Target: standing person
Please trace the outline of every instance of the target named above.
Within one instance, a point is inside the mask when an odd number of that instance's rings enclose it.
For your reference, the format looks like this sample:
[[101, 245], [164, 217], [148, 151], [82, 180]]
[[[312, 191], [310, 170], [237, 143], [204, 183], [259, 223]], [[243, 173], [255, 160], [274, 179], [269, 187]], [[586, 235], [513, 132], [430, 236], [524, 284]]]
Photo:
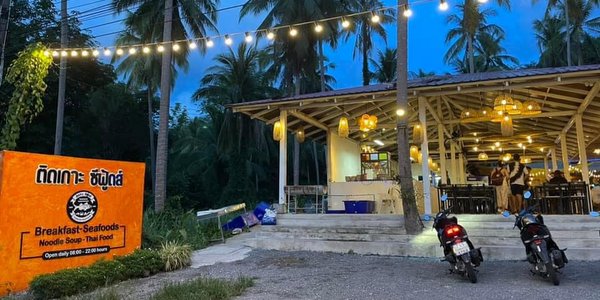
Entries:
[[509, 191], [508, 182], [509, 174], [502, 161], [498, 161], [496, 166], [493, 170], [490, 176], [490, 184], [495, 186], [496, 193], [497, 209], [498, 213], [501, 213], [508, 209], [508, 197]]
[[524, 189], [525, 185], [525, 179], [529, 173], [527, 169], [524, 164], [520, 163], [520, 155], [516, 153], [513, 157], [514, 162], [508, 165], [508, 172], [509, 172], [511, 195], [512, 193], [510, 208], [512, 213], [519, 213], [520, 210], [525, 207], [523, 196]]

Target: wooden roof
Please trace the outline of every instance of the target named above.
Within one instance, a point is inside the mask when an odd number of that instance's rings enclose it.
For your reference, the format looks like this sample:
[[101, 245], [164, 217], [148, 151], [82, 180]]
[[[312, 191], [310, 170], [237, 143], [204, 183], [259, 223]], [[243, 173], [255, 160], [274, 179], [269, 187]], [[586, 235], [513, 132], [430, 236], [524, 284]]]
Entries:
[[[540, 157], [553, 146], [560, 158], [559, 134], [566, 133], [569, 158], [575, 158], [578, 152], [575, 130], [575, 114], [582, 113], [588, 158], [598, 158], [592, 151], [596, 146], [600, 149], [600, 102], [598, 98], [600, 89], [600, 64], [570, 67], [514, 70], [483, 73], [437, 76], [416, 79], [408, 81], [409, 111], [409, 122], [418, 121], [418, 97], [425, 97], [427, 104], [427, 119], [430, 155], [435, 158], [438, 154], [438, 123], [443, 123], [445, 140], [451, 139], [453, 131], [461, 134], [454, 139], [459, 142], [470, 160], [475, 160], [479, 152], [472, 150], [475, 146], [487, 152], [491, 159], [500, 153], [489, 148], [498, 140], [505, 151], [516, 152], [518, 142], [526, 145], [526, 156]], [[288, 110], [288, 129], [295, 131], [303, 125], [306, 137], [324, 142], [327, 128], [336, 129], [341, 115], [349, 119], [352, 139], [368, 144], [377, 138], [386, 144], [380, 150], [396, 152], [396, 84], [379, 84], [368, 86], [330, 91], [277, 99], [268, 99], [230, 105], [233, 110], [270, 124], [278, 120], [280, 109]], [[519, 100], [536, 100], [542, 107], [542, 113], [534, 116], [514, 116], [515, 136], [508, 138], [501, 136], [499, 123], [485, 122], [460, 122], [460, 113], [467, 108], [479, 109], [483, 106], [493, 106], [494, 99], [503, 92]], [[355, 119], [366, 113], [379, 117], [378, 129], [365, 136], [357, 128]], [[526, 136], [531, 136], [533, 143], [528, 144]]]

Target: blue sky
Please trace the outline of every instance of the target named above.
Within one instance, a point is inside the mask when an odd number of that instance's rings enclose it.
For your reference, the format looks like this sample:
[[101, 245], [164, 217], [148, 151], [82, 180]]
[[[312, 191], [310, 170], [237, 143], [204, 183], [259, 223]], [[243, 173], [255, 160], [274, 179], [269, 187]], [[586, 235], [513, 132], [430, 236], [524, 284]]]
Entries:
[[[443, 56], [449, 46], [445, 42], [446, 33], [453, 26], [446, 24], [446, 16], [457, 11], [453, 5], [463, 1], [449, 0], [451, 7], [447, 12], [438, 11], [438, 0], [410, 1], [414, 14], [409, 21], [409, 70], [417, 71], [419, 69], [441, 73], [453, 71], [443, 61]], [[484, 5], [495, 8], [499, 15], [489, 18], [489, 22], [499, 25], [505, 30], [506, 38], [503, 44], [508, 53], [518, 58], [522, 64], [537, 60], [539, 55], [532, 27], [533, 20], [542, 18], [545, 8], [544, 0], [533, 6], [530, 0], [513, 0], [511, 12], [490, 2]], [[187, 106], [191, 115], [198, 115], [197, 108], [190, 100], [191, 95], [197, 88], [206, 68], [211, 65], [214, 55], [225, 51], [227, 46], [215, 40], [215, 47], [209, 49], [206, 55], [202, 56], [197, 52], [191, 53], [189, 72], [178, 77], [172, 96], [172, 104], [181, 103]], [[354, 39], [352, 38], [346, 43], [341, 45], [336, 49], [326, 49], [326, 54], [337, 67], [330, 72], [337, 80], [336, 89], [361, 85], [361, 61], [352, 57]], [[217, 26], [221, 34], [242, 32], [255, 29], [263, 16], [248, 16], [239, 23], [239, 8], [220, 12]], [[119, 23], [90, 29], [94, 36], [121, 30], [123, 26]], [[120, 16], [108, 16], [84, 22], [82, 28], [86, 28], [120, 19]], [[388, 38], [387, 42], [389, 46], [395, 48], [396, 40], [395, 24], [387, 27]], [[115, 34], [96, 39], [101, 46], [114, 46]], [[220, 8], [244, 3], [246, 0], [221, 0]], [[84, 0], [71, 0], [67, 3], [73, 7], [90, 3]], [[103, 2], [82, 7], [77, 10], [86, 10], [111, 1]], [[384, 40], [376, 40], [376, 48], [381, 49], [386, 47]], [[385, 5], [393, 6], [397, 0], [384, 0]], [[234, 43], [242, 42], [242, 37], [238, 36]]]

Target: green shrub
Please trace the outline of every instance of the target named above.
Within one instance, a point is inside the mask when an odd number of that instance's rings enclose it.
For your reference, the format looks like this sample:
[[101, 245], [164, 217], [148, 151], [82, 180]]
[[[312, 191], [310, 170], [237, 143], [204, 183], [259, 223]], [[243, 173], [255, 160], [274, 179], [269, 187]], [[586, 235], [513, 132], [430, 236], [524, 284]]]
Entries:
[[192, 211], [184, 212], [180, 211], [168, 210], [160, 213], [156, 213], [152, 210], [148, 210], [144, 213], [143, 220], [143, 224], [142, 247], [148, 249], [159, 249], [163, 243], [170, 241], [176, 241], [189, 245], [194, 249], [205, 248], [208, 244], [209, 240], [215, 240], [220, 238], [220, 232], [216, 222], [211, 222], [201, 223], [197, 221], [196, 214]]
[[83, 267], [63, 270], [50, 274], [41, 275], [34, 278], [30, 285], [30, 290], [35, 299], [47, 299], [58, 298], [92, 291], [96, 288], [129, 279], [147, 276], [154, 274], [162, 270], [163, 264], [159, 254], [155, 251], [147, 250], [137, 250], [128, 256], [117, 257], [113, 260], [109, 261], [101, 260], [87, 267]]
[[159, 253], [156, 251], [145, 249], [138, 249], [133, 253], [126, 256], [116, 257], [115, 260], [119, 262], [125, 267], [124, 274], [126, 278], [136, 278], [147, 277], [151, 275], [155, 274], [163, 270], [164, 264], [161, 258]]
[[188, 245], [184, 245], [179, 242], [175, 241], [169, 241], [165, 243], [164, 242], [159, 252], [162, 260], [164, 264], [164, 269], [167, 271], [171, 271], [183, 268], [191, 264], [192, 248]]
[[215, 300], [221, 300], [230, 299], [234, 297], [239, 296], [249, 287], [253, 286], [253, 280], [250, 278], [243, 277], [234, 281], [230, 281], [221, 279], [205, 278], [200, 278], [187, 282], [168, 286], [159, 291], [152, 299], [155, 300], [183, 300], [192, 299]]

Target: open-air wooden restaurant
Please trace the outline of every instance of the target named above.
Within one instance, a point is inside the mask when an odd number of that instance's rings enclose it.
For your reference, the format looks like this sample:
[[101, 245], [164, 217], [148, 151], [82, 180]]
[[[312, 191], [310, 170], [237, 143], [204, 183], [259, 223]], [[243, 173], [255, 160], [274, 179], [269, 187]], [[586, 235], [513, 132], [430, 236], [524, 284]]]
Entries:
[[[277, 99], [268, 99], [231, 105], [232, 110], [273, 126], [274, 138], [279, 141], [279, 202], [289, 212], [299, 212], [295, 197], [299, 195], [313, 195], [318, 212], [344, 212], [348, 205], [365, 205], [362, 212], [384, 214], [402, 214], [401, 194], [394, 177], [397, 173], [397, 114], [407, 114], [409, 119], [410, 156], [418, 205], [421, 213], [435, 214], [441, 205], [454, 205], [457, 213], [496, 213], [496, 195], [487, 178], [498, 160], [510, 161], [511, 155], [519, 154], [522, 163], [530, 167], [529, 183], [532, 196], [530, 200], [539, 203], [543, 212], [562, 214], [587, 214], [599, 203], [600, 193], [594, 186], [600, 176], [594, 165], [600, 154], [600, 64], [569, 67], [514, 70], [472, 74], [446, 75], [412, 79], [408, 83], [409, 105], [405, 111], [399, 110], [396, 101], [396, 85], [391, 83], [336, 90]], [[307, 138], [325, 144], [327, 151], [327, 186], [291, 186], [288, 179], [288, 144], [293, 140]], [[567, 183], [551, 184], [547, 181], [556, 170], [563, 170]]]

